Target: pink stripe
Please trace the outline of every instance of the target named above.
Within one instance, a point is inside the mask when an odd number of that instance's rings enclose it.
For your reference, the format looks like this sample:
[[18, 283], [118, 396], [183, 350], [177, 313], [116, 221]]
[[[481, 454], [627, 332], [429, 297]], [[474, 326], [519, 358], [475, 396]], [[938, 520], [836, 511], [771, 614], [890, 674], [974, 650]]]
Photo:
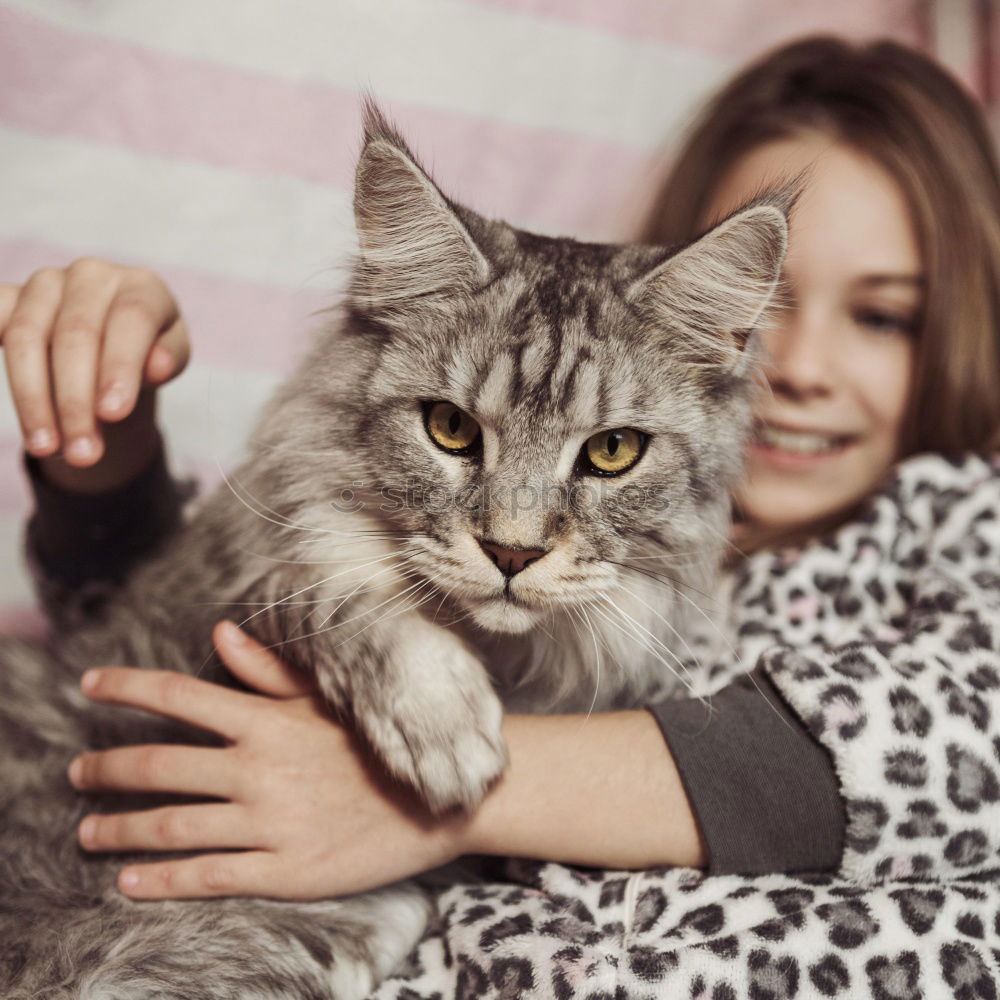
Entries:
[[[0, 7], [0, 121], [10, 126], [128, 148], [153, 155], [190, 159], [247, 172], [276, 173], [349, 189], [360, 132], [357, 94], [308, 81], [293, 82], [98, 38], [77, 36], [20, 13]], [[549, 230], [583, 232], [591, 239], [621, 236], [621, 213], [628, 196], [645, 173], [654, 154], [618, 144], [410, 105], [391, 109], [417, 148], [432, 153], [445, 189], [482, 210]], [[650, 147], [658, 145], [658, 136], [650, 136]]]
[[[233, 369], [283, 373], [289, 370], [308, 342], [308, 332], [317, 322], [308, 314], [330, 305], [335, 299], [333, 291], [327, 296], [314, 291], [284, 289], [175, 267], [157, 269], [180, 304], [191, 334], [194, 360]], [[24, 241], [0, 240], [0, 280], [22, 282], [35, 270], [47, 266], [64, 267], [84, 251]], [[137, 266], [156, 266], [149, 261], [134, 260], [127, 262]], [[101, 254], [100, 247], [91, 247], [86, 252]]]
[[[22, 466], [22, 450], [20, 438], [17, 434], [2, 434], [0, 438], [0, 499], [0, 516], [19, 516], [28, 510], [30, 493]], [[7, 392], [6, 385], [2, 391]]]
[[[17, 435], [3, 434], [0, 438], [0, 469], [5, 470], [0, 476], [0, 517], [19, 518], [28, 516], [32, 506], [31, 492], [23, 466], [23, 453], [21, 440]], [[193, 475], [198, 482], [199, 495], [206, 495], [224, 482], [224, 476], [215, 463], [198, 463], [193, 468], [188, 465], [184, 467], [184, 476]], [[172, 453], [183, 453], [184, 441], [169, 442]]]
[[917, 45], [921, 42], [921, 4], [916, 0], [842, 0], [838, 4], [825, 0], [762, 0], [752, 3], [742, 0], [701, 0], [697, 3], [656, 0], [631, 0], [622, 3], [605, 0], [470, 0], [483, 5], [541, 18], [547, 18], [620, 35], [732, 58], [747, 58], [775, 45], [806, 34], [818, 33], [839, 34], [849, 37], [890, 36], [901, 42]]
[[24, 639], [43, 639], [48, 631], [47, 621], [41, 611], [30, 605], [15, 604], [0, 606], [0, 635], [14, 636]]

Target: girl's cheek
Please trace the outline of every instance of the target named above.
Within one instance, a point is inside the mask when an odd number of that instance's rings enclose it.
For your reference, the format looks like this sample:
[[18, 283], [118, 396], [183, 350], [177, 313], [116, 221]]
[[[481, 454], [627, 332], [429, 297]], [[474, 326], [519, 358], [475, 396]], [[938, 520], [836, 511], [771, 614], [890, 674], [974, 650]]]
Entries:
[[856, 344], [845, 359], [844, 372], [853, 391], [849, 394], [861, 411], [857, 416], [864, 420], [871, 432], [896, 438], [900, 435], [909, 395], [913, 364], [911, 343], [903, 338], [887, 337], [868, 344]]

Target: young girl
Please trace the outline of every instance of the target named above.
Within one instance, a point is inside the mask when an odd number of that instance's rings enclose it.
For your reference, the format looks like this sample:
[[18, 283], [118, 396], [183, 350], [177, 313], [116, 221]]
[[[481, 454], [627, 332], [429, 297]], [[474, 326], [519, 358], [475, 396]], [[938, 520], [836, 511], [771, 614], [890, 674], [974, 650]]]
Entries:
[[[710, 712], [697, 698], [595, 717], [508, 717], [511, 767], [474, 814], [433, 822], [405, 793], [384, 779], [296, 676], [228, 624], [214, 636], [230, 669], [261, 695], [238, 693], [199, 682], [198, 711], [169, 701], [155, 671], [118, 667], [89, 672], [83, 688], [93, 698], [218, 723], [219, 732], [241, 733], [225, 750], [123, 748], [79, 757], [70, 778], [80, 788], [198, 792], [220, 802], [85, 819], [78, 833], [85, 850], [194, 850], [207, 855], [124, 868], [119, 887], [137, 898], [246, 894], [306, 898], [357, 892], [473, 852], [642, 871], [633, 873], [509, 863], [494, 884], [448, 889], [441, 899], [442, 925], [424, 942], [405, 978], [384, 983], [379, 996], [606, 994], [732, 997], [745, 994], [851, 996], [996, 996], [1000, 829], [1000, 731], [990, 703], [1000, 680], [999, 472], [987, 457], [1000, 424], [1000, 178], [981, 115], [959, 87], [927, 59], [892, 44], [857, 48], [816, 39], [777, 51], [739, 75], [707, 108], [675, 163], [644, 235], [652, 243], [685, 241], [774, 181], [804, 174], [809, 180], [794, 213], [783, 311], [761, 335], [769, 357], [746, 480], [737, 497], [734, 556], [725, 580], [731, 652], [702, 664], [701, 691], [714, 691]], [[131, 561], [168, 537], [177, 516], [152, 418], [152, 389], [182, 368], [187, 339], [171, 297], [154, 275], [87, 260], [0, 294], [0, 325], [38, 501], [30, 539], [52, 595], [66, 603], [81, 574], [120, 579]], [[114, 523], [125, 544], [87, 541]]]

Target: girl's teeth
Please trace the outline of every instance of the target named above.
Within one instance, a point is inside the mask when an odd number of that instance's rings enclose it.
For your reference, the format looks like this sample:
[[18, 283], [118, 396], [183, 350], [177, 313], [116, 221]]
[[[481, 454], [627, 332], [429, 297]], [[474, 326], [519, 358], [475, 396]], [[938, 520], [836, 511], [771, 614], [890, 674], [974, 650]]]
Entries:
[[757, 432], [758, 440], [765, 445], [785, 451], [800, 454], [817, 454], [838, 449], [844, 442], [843, 437], [838, 437], [791, 431], [770, 427], [760, 427]]

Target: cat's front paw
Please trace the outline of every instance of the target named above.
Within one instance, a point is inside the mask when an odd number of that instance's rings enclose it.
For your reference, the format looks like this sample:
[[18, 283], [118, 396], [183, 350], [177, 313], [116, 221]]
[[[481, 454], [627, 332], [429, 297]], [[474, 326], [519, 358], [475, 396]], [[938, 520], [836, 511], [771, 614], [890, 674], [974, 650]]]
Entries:
[[502, 708], [481, 664], [461, 647], [436, 651], [437, 661], [418, 678], [410, 678], [403, 689], [385, 693], [359, 712], [355, 705], [355, 720], [390, 773], [415, 789], [435, 814], [456, 807], [469, 808], [476, 805], [507, 764], [507, 751], [501, 734]]

